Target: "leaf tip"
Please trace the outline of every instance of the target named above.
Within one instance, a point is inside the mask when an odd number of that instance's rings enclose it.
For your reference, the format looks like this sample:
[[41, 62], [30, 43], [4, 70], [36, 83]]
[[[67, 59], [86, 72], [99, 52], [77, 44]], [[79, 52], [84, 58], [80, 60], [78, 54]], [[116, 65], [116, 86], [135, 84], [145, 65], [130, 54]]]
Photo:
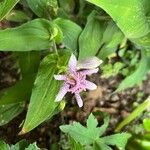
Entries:
[[23, 135], [27, 133], [27, 130], [23, 128], [18, 134], [19, 135]]

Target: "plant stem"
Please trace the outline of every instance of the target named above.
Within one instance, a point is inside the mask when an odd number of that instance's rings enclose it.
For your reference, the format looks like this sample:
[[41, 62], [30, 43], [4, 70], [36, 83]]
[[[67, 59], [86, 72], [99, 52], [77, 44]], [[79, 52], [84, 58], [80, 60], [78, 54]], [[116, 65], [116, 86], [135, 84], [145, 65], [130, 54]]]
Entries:
[[53, 49], [58, 56], [58, 53], [55, 41], [53, 39]]

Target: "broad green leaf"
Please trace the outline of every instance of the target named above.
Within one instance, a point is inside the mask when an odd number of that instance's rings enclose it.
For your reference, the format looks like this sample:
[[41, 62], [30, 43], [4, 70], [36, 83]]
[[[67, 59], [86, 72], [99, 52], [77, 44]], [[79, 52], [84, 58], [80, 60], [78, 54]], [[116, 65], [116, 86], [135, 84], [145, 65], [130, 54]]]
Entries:
[[29, 52], [19, 52], [17, 53], [19, 60], [19, 64], [21, 71], [21, 73], [24, 78], [25, 75], [25, 77], [30, 75], [33, 74], [37, 73], [40, 61], [40, 53], [38, 52], [33, 51]]
[[87, 122], [87, 128], [83, 126], [79, 123], [77, 122], [73, 122], [73, 124], [69, 125], [64, 125], [60, 126], [60, 129], [65, 133], [69, 134], [69, 136], [71, 136], [75, 141], [80, 143], [82, 145], [87, 145], [92, 144], [97, 140], [98, 140], [100, 135], [102, 135], [105, 129], [105, 128], [104, 124], [101, 129], [101, 127], [97, 127], [98, 123], [97, 120], [95, 120], [94, 116], [91, 114], [88, 119]]
[[137, 69], [136, 68], [135, 72], [130, 75], [123, 80], [119, 85], [116, 91], [117, 92], [121, 91], [130, 87], [134, 87], [133, 86], [140, 83], [143, 79], [150, 69], [150, 57], [148, 56], [146, 56], [145, 52], [142, 53], [142, 57], [141, 59]]
[[[25, 51], [38, 50], [42, 50], [49, 49], [51, 45], [51, 41], [52, 41], [54, 37], [54, 33], [57, 29], [50, 21], [43, 19], [36, 19], [32, 21], [31, 21], [20, 26], [19, 27], [2, 30], [0, 30], [0, 50], [3, 51]], [[58, 35], [55, 32], [55, 35], [55, 36]]]
[[[51, 54], [47, 56], [46, 56], [41, 63], [39, 69], [34, 85], [32, 92], [32, 93], [28, 110], [24, 125], [23, 124], [22, 134], [30, 131], [34, 128], [36, 127], [48, 118], [48, 117], [53, 116], [54, 112], [56, 112], [56, 109], [59, 105], [59, 103], [55, 102], [55, 98], [59, 90], [61, 83], [55, 80], [54, 79], [54, 74], [57, 74], [59, 71], [58, 67], [60, 66], [62, 67], [66, 65], [68, 60], [68, 54], [61, 55], [58, 57], [59, 56], [55, 54]], [[62, 62], [61, 63], [61, 64], [58, 63]]]
[[35, 75], [32, 75], [28, 76], [19, 81], [14, 85], [11, 87], [4, 89], [0, 91], [0, 106], [3, 105], [5, 105], [19, 102], [27, 100], [29, 100], [30, 95], [32, 90], [33, 82], [34, 84]]
[[19, 1], [20, 0], [2, 0], [4, 1], [0, 2], [0, 21], [8, 14]]
[[106, 11], [113, 19], [126, 36], [126, 37], [131, 38], [139, 38], [148, 34], [150, 31], [149, 25], [147, 19], [146, 21], [145, 13], [143, 8], [142, 1], [138, 0], [117, 0], [87, 0], [87, 1], [100, 7]]
[[102, 141], [106, 144], [108, 145], [112, 145], [115, 146], [115, 145], [120, 149], [125, 150], [125, 147], [129, 138], [131, 137], [131, 135], [127, 133], [120, 133], [116, 134], [108, 136], [102, 137], [101, 140]]
[[72, 50], [77, 50], [78, 46], [78, 40], [79, 34], [80, 34], [82, 30], [80, 26], [73, 22], [72, 21], [59, 18], [55, 20], [54, 19], [54, 23], [56, 23], [63, 33], [63, 42], [64, 46]]
[[7, 145], [4, 141], [0, 141], [0, 150], [9, 150], [10, 149], [8, 143]]
[[18, 115], [23, 111], [23, 106], [24, 108], [23, 103], [16, 103], [14, 104], [4, 105], [0, 106], [0, 126], [1, 126], [8, 123], [10, 121]]
[[96, 17], [97, 14], [94, 10], [88, 17], [87, 23], [79, 38], [79, 59], [83, 59], [88, 57], [96, 55], [96, 54], [101, 46], [102, 36], [103, 38], [103, 33], [105, 29], [106, 23], [103, 21], [98, 20]]
[[119, 132], [124, 126], [128, 124], [135, 119], [140, 116], [141, 113], [149, 107], [150, 107], [150, 97], [148, 97], [147, 100], [146, 100], [137, 107], [131, 114], [120, 123], [118, 125], [116, 129], [114, 130], [117, 132]]
[[6, 17], [6, 18], [8, 21], [19, 22], [25, 22], [30, 20], [30, 18], [31, 17], [27, 16], [27, 14], [22, 11], [18, 10], [12, 10]]
[[51, 18], [52, 14], [55, 16], [57, 13], [58, 6], [57, 1], [57, 0], [27, 0], [29, 6], [36, 15], [42, 18], [44, 17], [49, 18]]

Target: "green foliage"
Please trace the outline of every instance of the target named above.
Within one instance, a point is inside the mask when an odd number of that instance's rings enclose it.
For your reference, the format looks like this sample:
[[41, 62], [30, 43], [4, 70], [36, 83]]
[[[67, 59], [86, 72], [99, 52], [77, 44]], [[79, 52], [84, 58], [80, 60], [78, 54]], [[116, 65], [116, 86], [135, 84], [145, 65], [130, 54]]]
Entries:
[[60, 104], [55, 102], [54, 102], [56, 94], [57, 94], [60, 87], [60, 82], [54, 80], [54, 74], [57, 74], [60, 70], [60, 66], [62, 67], [67, 65], [67, 62], [69, 58], [68, 53], [67, 54], [58, 56], [59, 55], [53, 54], [51, 54], [45, 57], [42, 61], [40, 65], [39, 69], [34, 85], [32, 92], [32, 93], [28, 110], [24, 125], [23, 126], [22, 133], [27, 132], [28, 132], [40, 124], [48, 118], [50, 118], [55, 114], [57, 107]]
[[14, 85], [5, 89], [1, 90], [0, 93], [0, 106], [3, 105], [5, 105], [19, 102], [29, 100], [29, 99], [32, 89], [35, 78], [35, 74], [28, 76], [19, 81]]
[[96, 0], [87, 0], [87, 1], [96, 5], [100, 7], [106, 11], [113, 19], [126, 36], [126, 37], [131, 38], [139, 38], [149, 33], [149, 25], [144, 13], [144, 10], [142, 5], [142, 1], [136, 0], [125, 0], [127, 1], [121, 0], [118, 3], [118, 0], [114, 0], [113, 2], [110, 0], [100, 0], [102, 1]]
[[72, 21], [59, 18], [58, 17], [55, 21], [54, 19], [54, 23], [56, 23], [62, 32], [63, 34], [63, 40], [62, 45], [63, 43], [65, 47], [70, 49], [73, 50], [77, 50], [77, 44], [79, 35], [81, 32], [82, 31], [80, 26], [73, 22]]
[[116, 92], [121, 91], [127, 88], [135, 86], [137, 84], [141, 83], [141, 82], [146, 75], [150, 69], [150, 57], [145, 54], [145, 52], [142, 52], [142, 58], [141, 58], [138, 68], [134, 71], [136, 72], [134, 72], [123, 80], [119, 85], [116, 91]]
[[4, 142], [5, 141], [0, 141], [0, 150], [8, 150], [9, 149], [9, 145]]
[[117, 26], [116, 26], [114, 22], [112, 21], [101, 19], [96, 11], [92, 11], [92, 13], [88, 16], [87, 23], [84, 29], [79, 38], [79, 59], [81, 59], [92, 56], [96, 55], [103, 60], [104, 60], [110, 55], [115, 52], [118, 46], [122, 41], [124, 37], [124, 36]]
[[36, 51], [32, 51], [30, 52], [18, 52], [17, 54], [18, 56], [19, 66], [21, 70], [21, 73], [22, 77], [26, 77], [32, 74], [36, 74], [37, 73], [40, 61], [40, 53]]
[[36, 143], [30, 144], [30, 146], [26, 140], [22, 140], [20, 141], [14, 145], [10, 145], [10, 146], [3, 141], [0, 141], [0, 150], [39, 150], [41, 149], [37, 147]]
[[102, 39], [103, 33], [105, 29], [105, 22], [103, 21], [101, 21], [96, 18], [97, 14], [94, 10], [89, 16], [88, 16], [86, 25], [79, 38], [79, 59], [82, 59], [96, 55], [96, 54], [98, 51], [101, 45], [101, 43], [100, 45]]
[[114, 54], [117, 49], [119, 45], [121, 45], [124, 39], [125, 38], [123, 34], [113, 21], [109, 21], [105, 31], [104, 30], [102, 41], [101, 40], [102, 46], [98, 54], [98, 57], [103, 60], [104, 60], [112, 54]]
[[23, 111], [23, 106], [24, 108], [23, 103], [15, 103], [13, 104], [5, 105], [1, 105], [0, 108], [0, 126], [5, 125], [6, 124], [14, 118]]
[[124, 66], [124, 64], [120, 62], [116, 62], [114, 65], [110, 64], [107, 64], [101, 67], [101, 68], [103, 71], [102, 77], [107, 78], [112, 77], [110, 76], [114, 76], [120, 73], [120, 71]]
[[148, 132], [150, 132], [150, 119], [149, 118], [145, 118], [143, 121], [143, 125], [145, 130]]
[[128, 124], [136, 118], [144, 111], [150, 106], [150, 97], [148, 97], [145, 101], [138, 106], [131, 114], [120, 123], [118, 125], [116, 129], [114, 130], [117, 132], [119, 132], [124, 126]]
[[4, 0], [1, 2], [0, 0], [0, 21], [3, 20], [3, 19], [13, 8], [19, 1], [20, 0]]
[[37, 147], [36, 143], [32, 143], [34, 144], [30, 144], [25, 150], [39, 150], [41, 149]]
[[101, 127], [97, 127], [98, 123], [93, 114], [90, 114], [90, 115], [87, 120], [87, 127], [82, 126], [81, 124], [77, 122], [73, 122], [73, 124], [69, 125], [64, 125], [60, 126], [60, 128], [63, 132], [68, 134], [70, 137], [74, 139], [77, 144], [79, 143], [80, 144], [83, 146], [90, 145], [92, 144], [93, 145], [93, 149], [96, 150], [100, 149], [103, 150], [107, 150], [105, 149], [111, 150], [111, 148], [107, 145], [115, 145], [119, 148], [120, 148], [124, 149], [128, 139], [130, 136], [130, 134], [124, 133], [116, 134], [108, 136], [102, 137], [98, 137], [105, 133], [107, 127], [108, 127], [109, 118], [106, 114], [104, 119], [104, 123]]
[[42, 17], [51, 18], [52, 14], [55, 16], [57, 13], [58, 6], [57, 1], [58, 0], [27, 0], [29, 6], [32, 10], [38, 17]]
[[126, 148], [128, 150], [135, 150], [133, 149], [142, 150], [149, 150], [150, 148], [150, 134], [141, 135], [137, 134], [139, 135], [133, 135], [131, 139], [129, 141]]
[[[58, 29], [49, 21], [44, 19], [36, 19], [32, 21], [31, 21], [20, 26], [19, 27], [2, 30], [0, 30], [0, 50], [3, 51], [25, 51], [38, 50], [42, 50], [49, 49], [51, 45], [51, 41], [58, 35], [54, 32]], [[11, 44], [14, 43], [16, 44]]]
[[18, 22], [22, 23], [20, 22], [25, 22], [30, 20], [30, 18], [27, 14], [22, 11], [16, 10], [12, 10], [6, 17], [6, 19], [9, 21]]
[[70, 143], [70, 149], [73, 150], [84, 150], [83, 146], [79, 143], [74, 140], [73, 138], [69, 137]]

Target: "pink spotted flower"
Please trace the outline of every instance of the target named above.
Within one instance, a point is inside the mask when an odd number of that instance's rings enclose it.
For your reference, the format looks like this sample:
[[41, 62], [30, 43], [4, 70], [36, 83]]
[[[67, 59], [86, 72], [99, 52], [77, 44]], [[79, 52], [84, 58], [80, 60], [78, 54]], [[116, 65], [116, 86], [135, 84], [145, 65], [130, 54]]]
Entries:
[[57, 80], [63, 80], [64, 82], [59, 92], [56, 97], [55, 101], [57, 102], [61, 101], [68, 91], [75, 95], [76, 101], [77, 99], [77, 104], [81, 107], [83, 106], [83, 102], [80, 96], [80, 92], [85, 91], [86, 91], [86, 89], [90, 90], [94, 90], [98, 87], [93, 83], [91, 82], [86, 79], [87, 75], [92, 75], [90, 74], [97, 73], [98, 71], [98, 66], [103, 62], [96, 57], [94, 57], [90, 58], [83, 61], [77, 62], [76, 56], [72, 54], [69, 61], [68, 66], [68, 72], [64, 75], [54, 75], [54, 78]]

